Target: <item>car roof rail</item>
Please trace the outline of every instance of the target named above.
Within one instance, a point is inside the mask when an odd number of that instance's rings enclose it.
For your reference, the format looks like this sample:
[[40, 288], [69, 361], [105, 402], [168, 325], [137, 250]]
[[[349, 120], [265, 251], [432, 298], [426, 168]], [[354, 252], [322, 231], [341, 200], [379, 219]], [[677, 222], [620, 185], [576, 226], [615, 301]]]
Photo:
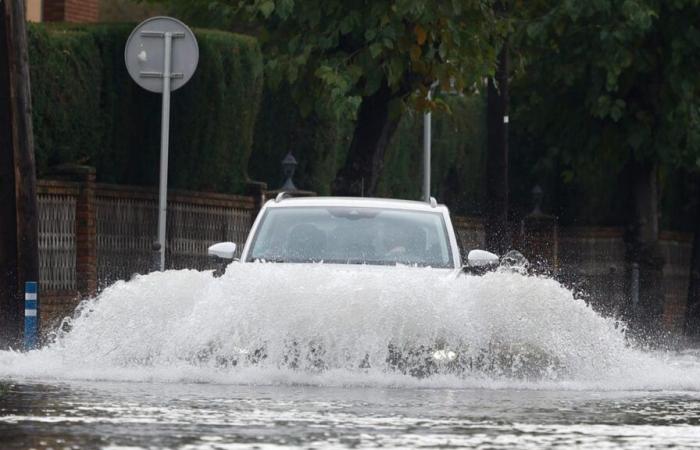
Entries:
[[290, 198], [291, 196], [292, 195], [288, 192], [284, 191], [278, 193], [275, 199], [275, 203], [279, 203], [281, 201], [286, 198]]
[[436, 208], [438, 204], [436, 198], [431, 196], [430, 199], [430, 205], [432, 208]]

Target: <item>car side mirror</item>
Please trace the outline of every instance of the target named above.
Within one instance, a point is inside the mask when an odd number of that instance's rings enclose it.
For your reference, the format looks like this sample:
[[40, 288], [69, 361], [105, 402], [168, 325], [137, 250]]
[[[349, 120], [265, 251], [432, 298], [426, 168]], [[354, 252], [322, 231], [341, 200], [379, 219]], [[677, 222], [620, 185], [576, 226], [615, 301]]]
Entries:
[[487, 267], [494, 266], [499, 264], [499, 257], [495, 254], [484, 250], [476, 249], [470, 251], [467, 258], [468, 266], [473, 267]]
[[224, 259], [232, 260], [234, 257], [236, 249], [236, 244], [232, 242], [221, 242], [210, 246], [207, 251], [208, 256], [212, 256]]
[[475, 275], [482, 275], [496, 268], [499, 264], [499, 257], [492, 253], [482, 250], [476, 249], [470, 251], [467, 257], [467, 264], [461, 268], [463, 273]]

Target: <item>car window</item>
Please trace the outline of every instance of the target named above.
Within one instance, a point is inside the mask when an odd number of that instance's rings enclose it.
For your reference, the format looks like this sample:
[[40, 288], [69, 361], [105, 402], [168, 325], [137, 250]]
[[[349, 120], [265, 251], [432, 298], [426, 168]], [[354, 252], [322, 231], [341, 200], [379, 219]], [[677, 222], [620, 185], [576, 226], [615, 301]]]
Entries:
[[268, 209], [262, 219], [252, 243], [248, 261], [263, 260], [273, 262], [314, 262], [387, 265], [402, 264], [437, 267], [453, 267], [450, 246], [442, 213], [359, 207], [286, 207]]

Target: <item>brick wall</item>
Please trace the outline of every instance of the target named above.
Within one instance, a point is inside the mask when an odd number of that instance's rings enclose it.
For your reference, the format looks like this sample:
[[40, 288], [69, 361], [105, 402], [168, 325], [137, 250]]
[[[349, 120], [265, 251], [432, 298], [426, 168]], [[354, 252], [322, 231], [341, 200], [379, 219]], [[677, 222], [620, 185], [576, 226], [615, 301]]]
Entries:
[[570, 227], [561, 229], [560, 236], [558, 277], [565, 283], [581, 294], [593, 304], [595, 308], [607, 314], [614, 315], [621, 314], [626, 306], [630, 287], [629, 276], [626, 260], [626, 248], [624, 240], [624, 229], [620, 228], [596, 227]]
[[51, 291], [43, 292], [39, 291], [40, 311], [40, 328], [42, 336], [47, 337], [51, 332], [55, 331], [65, 317], [71, 317], [74, 313], [81, 300], [79, 293], [72, 291]]
[[689, 233], [667, 232], [660, 232], [660, 248], [665, 260], [664, 270], [663, 268], [665, 297], [663, 319], [665, 328], [670, 331], [681, 332], [684, 326], [689, 284], [690, 280], [689, 269], [691, 258], [693, 235]]
[[[95, 183], [95, 170], [89, 166], [64, 165], [53, 169], [51, 173], [52, 180], [39, 180], [37, 190], [39, 203], [40, 277], [39, 292], [41, 329], [45, 335], [56, 327], [64, 317], [71, 315], [82, 299], [93, 296], [100, 286], [105, 286], [118, 279], [127, 279], [134, 273], [143, 273], [151, 271], [154, 253], [151, 246], [155, 239], [158, 197], [156, 189], [101, 184]], [[243, 243], [261, 202], [260, 193], [265, 184], [252, 189], [249, 196], [191, 192], [171, 190], [168, 196], [168, 221], [167, 268], [212, 268], [205, 249], [213, 242], [232, 240], [239, 244]]]
[[44, 0], [43, 5], [43, 21], [69, 22], [97, 22], [99, 19], [99, 13], [98, 0]]

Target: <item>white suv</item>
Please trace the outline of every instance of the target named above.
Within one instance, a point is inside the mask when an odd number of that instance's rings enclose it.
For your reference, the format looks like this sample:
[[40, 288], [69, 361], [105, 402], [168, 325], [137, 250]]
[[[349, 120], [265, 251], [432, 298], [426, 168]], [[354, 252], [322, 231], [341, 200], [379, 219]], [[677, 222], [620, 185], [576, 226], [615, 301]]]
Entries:
[[[430, 203], [404, 200], [367, 198], [317, 197], [290, 198], [283, 193], [266, 203], [257, 216], [241, 254], [240, 262], [352, 264], [390, 266], [403, 265], [452, 271], [462, 269], [460, 251], [447, 207], [437, 204], [433, 198]], [[489, 266], [498, 262], [498, 256], [474, 249], [469, 255], [469, 265], [478, 267]], [[234, 243], [224, 242], [209, 247], [209, 255], [232, 260], [236, 247]]]
[[[438, 276], [456, 276], [462, 272], [481, 274], [498, 266], [499, 257], [483, 250], [471, 250], [463, 268], [457, 239], [447, 208], [431, 199], [430, 203], [400, 200], [368, 198], [312, 197], [290, 198], [280, 194], [277, 198], [266, 203], [257, 216], [241, 254], [240, 263], [321, 264], [344, 265], [358, 271], [393, 270], [398, 266], [423, 268]], [[486, 351], [497, 349], [500, 356], [495, 360], [487, 354], [472, 357], [473, 352], [446, 348], [444, 344], [436, 341], [435, 345], [410, 345], [390, 343], [387, 350], [386, 363], [390, 369], [416, 376], [428, 376], [441, 370], [460, 371], [470, 368], [492, 369], [500, 364], [509, 364], [510, 350], [494, 344]], [[291, 336], [283, 363], [292, 368], [300, 367], [306, 361], [319, 370], [325, 367], [323, 343], [311, 341], [304, 343]], [[522, 364], [512, 370], [519, 373], [534, 367], [531, 372], [537, 374], [544, 358], [539, 351], [516, 351]], [[209, 254], [224, 260], [233, 259], [237, 245], [231, 242], [222, 242], [209, 247]], [[250, 363], [257, 363], [269, 355], [265, 343], [253, 350], [247, 349], [244, 356]], [[364, 360], [359, 367], [367, 368], [369, 363]], [[230, 364], [238, 364], [238, 357], [233, 357]]]

